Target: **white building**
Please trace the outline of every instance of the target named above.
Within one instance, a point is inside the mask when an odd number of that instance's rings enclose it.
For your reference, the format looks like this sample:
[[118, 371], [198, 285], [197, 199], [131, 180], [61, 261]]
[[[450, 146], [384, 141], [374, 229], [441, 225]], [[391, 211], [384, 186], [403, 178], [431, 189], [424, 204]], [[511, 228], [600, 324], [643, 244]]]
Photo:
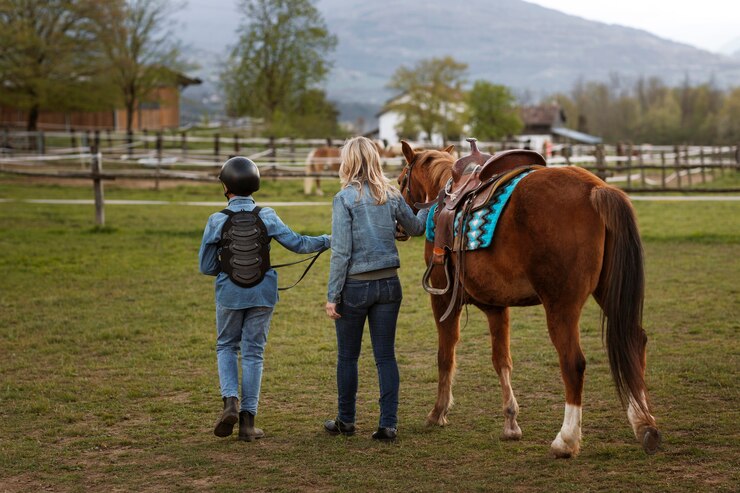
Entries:
[[[392, 99], [387, 102], [383, 110], [377, 114], [378, 120], [378, 138], [386, 142], [390, 145], [397, 144], [400, 140], [397, 130], [401, 125], [403, 118], [397, 111], [385, 109], [393, 103], [402, 103], [408, 101], [409, 96], [404, 94]], [[440, 147], [444, 145], [444, 138], [442, 134], [437, 132], [432, 134], [431, 139], [427, 139], [426, 132], [419, 132], [412, 141], [428, 143], [436, 147]], [[461, 114], [464, 110], [464, 105], [461, 103], [450, 108], [450, 111], [455, 111]], [[464, 134], [469, 129], [464, 126]]]

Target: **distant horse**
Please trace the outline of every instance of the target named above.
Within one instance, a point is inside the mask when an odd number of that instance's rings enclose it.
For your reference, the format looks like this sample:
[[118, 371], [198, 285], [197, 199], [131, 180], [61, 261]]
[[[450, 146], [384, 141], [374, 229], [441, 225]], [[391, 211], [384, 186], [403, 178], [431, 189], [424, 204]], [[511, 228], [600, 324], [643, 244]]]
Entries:
[[[326, 171], [338, 172], [341, 162], [341, 148], [330, 146], [325, 146], [314, 149], [308, 154], [305, 166], [306, 173], [318, 173]], [[320, 180], [319, 176], [313, 177], [307, 176], [304, 180], [304, 194], [308, 195], [312, 194], [314, 182], [316, 186], [316, 195], [323, 196], [324, 194], [321, 188]], [[381, 157], [394, 157], [399, 155], [390, 149], [386, 149], [380, 142], [376, 141], [375, 144]]]
[[[562, 168], [543, 168], [526, 175], [515, 188], [500, 218], [490, 247], [464, 252], [462, 275], [463, 302], [477, 306], [487, 316], [492, 346], [492, 362], [503, 390], [504, 439], [518, 439], [523, 435], [517, 421], [518, 405], [511, 387], [511, 372], [509, 307], [543, 304], [550, 338], [558, 353], [561, 373], [565, 388], [565, 408], [563, 425], [550, 447], [555, 457], [572, 457], [580, 451], [582, 394], [586, 361], [580, 345], [579, 322], [581, 310], [591, 294], [603, 310], [602, 325], [611, 371], [620, 398], [627, 407], [627, 415], [635, 435], [647, 453], [655, 453], [662, 439], [650, 411], [645, 378], [647, 337], [641, 325], [644, 293], [643, 252], [633, 209], [627, 196], [581, 168]], [[432, 295], [431, 304], [438, 331], [438, 387], [436, 403], [427, 418], [429, 424], [445, 425], [453, 400], [451, 389], [455, 367], [455, 347], [459, 339], [461, 304], [455, 305], [451, 315], [440, 321], [451, 300], [450, 292], [442, 295]], [[399, 178], [402, 194], [410, 205], [434, 199], [449, 179], [453, 162], [451, 154], [434, 150], [417, 152], [403, 142], [403, 153], [407, 163]], [[431, 276], [432, 286], [444, 286], [445, 268], [436, 265]], [[434, 245], [427, 241], [424, 256], [429, 263]]]
[[[325, 146], [314, 149], [308, 154], [305, 165], [306, 173], [319, 173], [325, 171], [329, 171], [338, 172], [341, 162], [340, 153], [342, 149], [332, 146]], [[313, 177], [307, 176], [304, 180], [304, 193], [311, 196], [314, 182], [316, 185], [316, 195], [324, 196], [320, 183], [320, 176]]]

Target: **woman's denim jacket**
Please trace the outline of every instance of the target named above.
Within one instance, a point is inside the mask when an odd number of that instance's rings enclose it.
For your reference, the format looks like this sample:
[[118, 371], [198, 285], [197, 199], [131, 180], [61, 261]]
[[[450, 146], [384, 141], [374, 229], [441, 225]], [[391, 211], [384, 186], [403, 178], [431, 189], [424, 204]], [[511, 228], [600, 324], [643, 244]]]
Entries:
[[336, 194], [333, 201], [330, 273], [328, 287], [328, 302], [340, 303], [341, 293], [348, 275], [353, 275], [376, 270], [400, 267], [400, 261], [395, 242], [396, 223], [400, 224], [409, 235], [416, 236], [424, 233], [428, 209], [421, 210], [416, 216], [398, 191], [392, 191], [384, 204], [378, 205], [370, 192], [368, 185], [364, 183], [361, 193], [355, 186], [349, 185]]

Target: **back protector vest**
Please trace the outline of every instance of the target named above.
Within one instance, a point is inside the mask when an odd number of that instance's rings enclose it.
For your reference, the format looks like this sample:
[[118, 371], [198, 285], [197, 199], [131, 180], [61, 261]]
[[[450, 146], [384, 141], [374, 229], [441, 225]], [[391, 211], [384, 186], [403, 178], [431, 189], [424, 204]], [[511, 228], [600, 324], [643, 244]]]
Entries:
[[241, 287], [248, 288], [256, 285], [261, 282], [270, 267], [269, 242], [271, 238], [268, 234], [266, 226], [259, 216], [260, 207], [256, 207], [251, 211], [242, 211], [235, 212], [228, 209], [221, 210], [228, 217], [221, 230], [221, 239], [218, 244], [220, 248], [219, 259], [222, 271], [228, 275], [232, 282]]

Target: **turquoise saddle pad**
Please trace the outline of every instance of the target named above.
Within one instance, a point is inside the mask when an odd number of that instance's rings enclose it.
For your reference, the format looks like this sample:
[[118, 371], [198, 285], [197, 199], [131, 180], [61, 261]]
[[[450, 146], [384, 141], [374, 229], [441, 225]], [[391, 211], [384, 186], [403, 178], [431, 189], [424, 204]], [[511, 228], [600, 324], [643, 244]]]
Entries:
[[[465, 250], [474, 250], [489, 247], [492, 241], [495, 229], [501, 214], [518, 182], [534, 170], [530, 170], [519, 175], [497, 191], [487, 205], [469, 215], [464, 229], [465, 239]], [[434, 214], [438, 204], [434, 204], [430, 209], [426, 224], [426, 239], [433, 243], [435, 229]], [[454, 224], [455, 235], [457, 237], [462, 213], [458, 211]]]

